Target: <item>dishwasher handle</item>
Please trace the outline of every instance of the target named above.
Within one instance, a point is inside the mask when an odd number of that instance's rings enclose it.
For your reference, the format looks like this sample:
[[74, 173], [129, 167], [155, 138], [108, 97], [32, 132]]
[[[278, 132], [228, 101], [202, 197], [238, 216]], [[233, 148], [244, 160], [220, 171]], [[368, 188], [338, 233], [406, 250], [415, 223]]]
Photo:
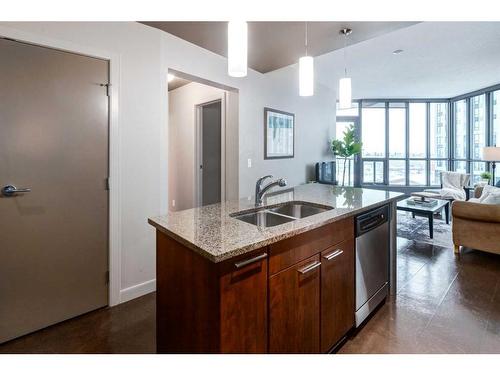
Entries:
[[361, 235], [374, 229], [388, 221], [388, 208], [389, 207], [385, 206], [378, 209], [371, 211], [368, 213], [360, 215], [356, 218], [356, 237], [359, 237]]

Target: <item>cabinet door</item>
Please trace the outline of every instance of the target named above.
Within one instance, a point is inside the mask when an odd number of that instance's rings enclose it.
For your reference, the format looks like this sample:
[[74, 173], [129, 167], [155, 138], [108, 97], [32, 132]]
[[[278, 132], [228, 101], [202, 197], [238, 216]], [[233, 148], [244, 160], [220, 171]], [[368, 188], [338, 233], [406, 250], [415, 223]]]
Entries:
[[269, 351], [273, 353], [318, 353], [320, 344], [320, 310], [320, 262], [319, 254], [301, 262], [274, 275], [269, 279], [270, 308], [269, 319]]
[[322, 252], [321, 255], [321, 352], [328, 352], [354, 325], [355, 272], [354, 257], [354, 240], [351, 239], [343, 242]]
[[220, 352], [225, 353], [267, 353], [267, 267], [268, 263], [266, 251], [259, 251], [231, 261], [227, 264], [222, 266], [223, 272], [220, 281], [220, 306], [221, 310], [220, 321], [221, 332], [220, 341]]

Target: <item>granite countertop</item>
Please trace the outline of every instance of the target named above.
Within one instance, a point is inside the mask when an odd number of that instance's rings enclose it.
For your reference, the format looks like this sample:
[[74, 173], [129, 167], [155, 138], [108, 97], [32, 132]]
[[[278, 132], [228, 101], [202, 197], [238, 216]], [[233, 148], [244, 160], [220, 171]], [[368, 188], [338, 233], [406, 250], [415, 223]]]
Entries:
[[401, 199], [403, 194], [395, 192], [318, 184], [308, 184], [291, 188], [264, 196], [264, 206], [273, 205], [290, 201], [304, 201], [324, 205], [333, 206], [335, 209], [272, 227], [264, 228], [241, 221], [228, 216], [233, 213], [254, 208], [254, 198], [235, 201], [229, 201], [181, 211], [171, 212], [163, 216], [149, 218], [148, 222], [158, 230], [173, 238], [213, 262], [217, 263], [310, 230], [324, 225], [359, 213], [387, 202]]

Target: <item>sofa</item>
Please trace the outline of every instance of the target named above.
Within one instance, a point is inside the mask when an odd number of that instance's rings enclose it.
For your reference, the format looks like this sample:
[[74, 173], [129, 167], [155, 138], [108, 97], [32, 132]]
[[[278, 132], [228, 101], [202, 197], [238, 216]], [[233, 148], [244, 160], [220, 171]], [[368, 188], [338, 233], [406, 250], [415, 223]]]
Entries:
[[492, 253], [500, 254], [500, 188], [487, 185], [486, 186], [475, 190], [474, 198], [467, 201], [454, 201], [452, 205], [452, 233], [455, 253], [459, 255], [461, 246], [467, 247]]

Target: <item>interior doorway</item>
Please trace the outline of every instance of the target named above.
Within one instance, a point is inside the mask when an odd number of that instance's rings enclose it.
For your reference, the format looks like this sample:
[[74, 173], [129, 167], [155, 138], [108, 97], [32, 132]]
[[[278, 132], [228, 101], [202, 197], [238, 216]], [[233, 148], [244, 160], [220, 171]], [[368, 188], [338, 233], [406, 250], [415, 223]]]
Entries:
[[198, 173], [196, 187], [196, 191], [198, 206], [206, 205], [220, 202], [225, 199], [225, 181], [223, 160], [225, 159], [223, 146], [224, 144], [224, 128], [225, 128], [223, 112], [223, 100], [219, 99], [212, 102], [201, 104], [197, 106], [197, 139], [196, 143], [197, 147], [196, 151], [198, 168]]
[[169, 71], [169, 80], [168, 167], [168, 182], [169, 210], [176, 211], [238, 198], [238, 93], [235, 89], [176, 71]]
[[0, 253], [0, 343], [104, 306], [108, 304], [108, 200], [107, 180], [108, 176], [109, 100], [107, 93], [109, 78], [109, 61], [6, 39], [0, 39], [0, 98], [0, 190], [0, 219], [2, 223]]

